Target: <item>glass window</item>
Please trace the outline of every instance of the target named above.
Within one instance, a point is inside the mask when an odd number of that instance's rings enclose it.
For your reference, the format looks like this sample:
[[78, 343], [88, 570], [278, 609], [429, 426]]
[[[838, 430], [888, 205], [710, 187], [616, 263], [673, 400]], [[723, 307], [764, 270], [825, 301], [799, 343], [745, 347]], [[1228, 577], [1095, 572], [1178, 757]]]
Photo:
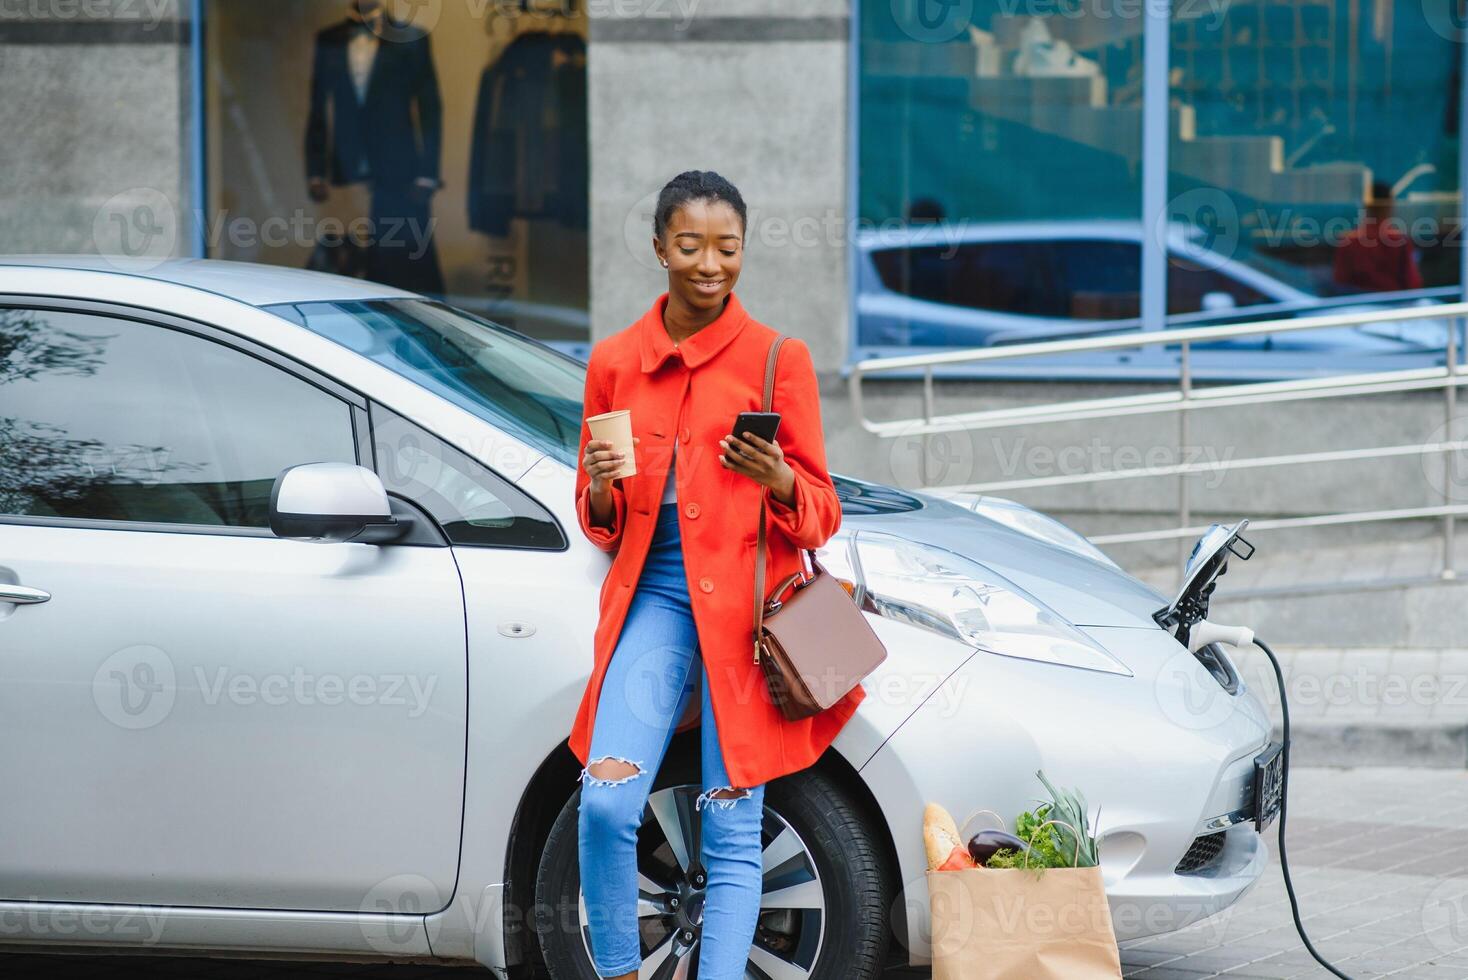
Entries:
[[205, 229], [208, 256], [327, 270], [447, 300], [544, 340], [580, 344], [589, 340], [587, 9], [579, 0], [461, 3], [362, 0], [205, 0], [204, 57], [209, 227]]
[[1140, 244], [1134, 240], [1079, 239], [1055, 243], [1053, 251], [1057, 272], [1057, 297], [1064, 310], [1056, 315], [1076, 319], [1110, 320], [1133, 319], [1140, 316]]
[[486, 546], [558, 550], [568, 545], [553, 517], [518, 488], [420, 427], [375, 403], [371, 409], [374, 446], [378, 472], [387, 491], [405, 496], [429, 512], [455, 545]]
[[1050, 242], [995, 242], [954, 246], [934, 245], [878, 251], [872, 257], [886, 286], [919, 299], [955, 306], [1008, 313], [1056, 316], [1061, 306], [1055, 298]]
[[322, 389], [244, 352], [185, 332], [124, 319], [80, 313], [11, 309], [0, 309], [0, 512], [17, 515], [238, 527], [268, 527], [270, 492], [278, 474], [290, 465], [321, 461], [357, 462], [350, 406]]
[[585, 381], [585, 365], [546, 346], [442, 304], [416, 300], [386, 300], [380, 301], [283, 305], [266, 308], [371, 359], [481, 417], [511, 435], [569, 465], [576, 465]]
[[909, 296], [937, 303], [1008, 314], [1058, 318], [1122, 319], [1139, 317], [1140, 247], [1135, 241], [1096, 240], [1004, 241], [953, 246], [939, 245], [874, 250], [873, 260], [884, 286]]
[[873, 253], [880, 283], [902, 294], [974, 311], [971, 315], [877, 304], [858, 309], [858, 342], [883, 343], [885, 337], [936, 345], [986, 343], [998, 328], [982, 319], [989, 312], [1048, 318], [1123, 319], [1136, 316], [1140, 289], [1141, 135], [1141, 18], [1097, 15], [1059, 5], [1017, 5], [998, 0], [943, 4], [917, 0], [860, 4], [858, 222], [874, 239], [911, 233], [939, 242]]
[[1223, 270], [1212, 268], [1173, 253], [1169, 258], [1167, 277], [1168, 297], [1168, 314], [1175, 314], [1220, 311], [1272, 302], [1271, 298], [1260, 291], [1226, 274]]
[[[1226, 260], [1241, 262], [1304, 292], [1305, 300], [1352, 294], [1391, 294], [1459, 284], [1458, 67], [1461, 55], [1446, 14], [1435, 24], [1433, 4], [1348, 4], [1332, 0], [1267, 0], [1261, 3], [1223, 5], [1203, 16], [1173, 15], [1171, 42], [1169, 219], [1207, 234], [1211, 245], [1201, 264], [1217, 268]], [[1263, 302], [1256, 293], [1205, 276], [1176, 258], [1168, 264], [1169, 278], [1186, 280], [1168, 291], [1170, 311], [1193, 312], [1208, 292], [1233, 292], [1237, 306]]]
[[[1141, 208], [1143, 178], [1167, 184], [1165, 222], [1155, 229], [1170, 255], [1165, 267], [1168, 314], [1190, 324], [1317, 312], [1360, 301], [1430, 304], [1456, 298], [1460, 281], [1459, 91], [1461, 25], [1439, 5], [1349, 4], [1339, 0], [1275, 0], [1192, 9], [1175, 4], [1168, 30], [1170, 61], [1166, 92], [1144, 91], [1142, 46], [1148, 20], [1139, 6], [1125, 13], [1103, 5], [894, 0], [859, 5], [856, 338], [859, 346], [973, 346], [1086, 332], [1084, 320], [1131, 326], [1140, 313]], [[1168, 172], [1158, 175], [1141, 156], [1143, 107], [1148, 98], [1167, 106]], [[1398, 348], [1356, 343], [1350, 331], [1338, 331], [1331, 350], [1421, 355], [1442, 349], [1442, 326], [1426, 325]], [[1274, 352], [1266, 370], [1336, 369], [1316, 356], [1293, 367]], [[994, 314], [1037, 318], [1031, 325]]]

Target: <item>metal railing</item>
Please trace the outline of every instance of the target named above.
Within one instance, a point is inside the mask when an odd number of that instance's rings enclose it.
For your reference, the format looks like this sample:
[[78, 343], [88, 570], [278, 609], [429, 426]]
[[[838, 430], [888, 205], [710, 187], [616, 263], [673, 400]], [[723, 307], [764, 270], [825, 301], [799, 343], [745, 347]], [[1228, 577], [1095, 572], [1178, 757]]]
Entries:
[[[1099, 470], [1053, 476], [963, 484], [939, 489], [980, 493], [1128, 480], [1178, 478], [1177, 526], [1090, 537], [1096, 545], [1177, 539], [1182, 546], [1207, 529], [1192, 525], [1188, 475], [1458, 452], [1468, 447], [1455, 431], [1457, 389], [1468, 381], [1460, 363], [1460, 333], [1468, 314], [1468, 301], [1442, 304], [1213, 326], [1131, 332], [1081, 338], [866, 359], [851, 365], [848, 382], [853, 414], [863, 429], [884, 438], [953, 432], [1160, 413], [1177, 413], [1179, 452], [1188, 445], [1188, 419], [1193, 411], [1279, 402], [1436, 389], [1443, 390], [1444, 439], [1434, 442]], [[1193, 346], [1244, 337], [1425, 319], [1447, 321], [1443, 365], [1297, 379], [1194, 387]], [[947, 414], [936, 413], [933, 369], [1022, 358], [1142, 348], [1158, 344], [1180, 348], [1176, 388], [1122, 396], [1080, 399]], [[1452, 474], [1445, 469], [1442, 505], [1330, 513], [1250, 522], [1250, 531], [1429, 518], [1442, 520], [1442, 578], [1454, 578], [1455, 517], [1468, 513], [1468, 504], [1451, 503]], [[870, 375], [916, 371], [922, 372], [922, 416], [874, 421], [866, 416], [862, 385]], [[1249, 350], [1232, 350], [1232, 358], [1248, 359]], [[1453, 458], [1444, 455], [1444, 467], [1453, 466]]]

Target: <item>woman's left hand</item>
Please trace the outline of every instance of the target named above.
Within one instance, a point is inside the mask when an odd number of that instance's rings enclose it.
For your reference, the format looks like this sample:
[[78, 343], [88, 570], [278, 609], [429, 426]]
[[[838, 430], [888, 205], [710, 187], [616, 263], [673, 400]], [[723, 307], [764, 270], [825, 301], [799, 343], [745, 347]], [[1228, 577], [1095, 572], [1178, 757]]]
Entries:
[[764, 440], [750, 431], [742, 435], [732, 434], [719, 441], [722, 452], [719, 458], [724, 467], [741, 474], [772, 490], [776, 499], [793, 506], [795, 473], [784, 458], [778, 443]]

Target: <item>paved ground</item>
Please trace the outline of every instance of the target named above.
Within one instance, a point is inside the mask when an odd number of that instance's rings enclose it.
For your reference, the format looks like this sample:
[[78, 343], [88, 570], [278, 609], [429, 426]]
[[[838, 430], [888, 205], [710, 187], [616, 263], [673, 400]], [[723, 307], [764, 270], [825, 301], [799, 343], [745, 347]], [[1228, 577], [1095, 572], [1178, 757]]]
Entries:
[[[1286, 844], [1301, 918], [1315, 948], [1345, 974], [1358, 978], [1392, 977], [1455, 980], [1468, 979], [1468, 771], [1364, 768], [1347, 770], [1295, 769], [1290, 786]], [[1270, 827], [1271, 871], [1235, 908], [1180, 933], [1128, 943], [1122, 951], [1127, 978], [1182, 980], [1219, 976], [1257, 978], [1329, 977], [1298, 940], [1278, 863], [1276, 827]]]
[[[1348, 976], [1360, 979], [1385, 977], [1461, 980], [1468, 977], [1468, 771], [1412, 768], [1295, 769], [1290, 787], [1287, 845], [1303, 921], [1315, 947]], [[1141, 980], [1198, 980], [1215, 976], [1272, 979], [1330, 977], [1309, 955], [1297, 937], [1278, 865], [1276, 826], [1269, 829], [1272, 866], [1266, 877], [1233, 909], [1180, 933], [1126, 943], [1121, 953], [1126, 977]], [[74, 977], [107, 980], [123, 978], [188, 977], [204, 980], [264, 980], [268, 978], [342, 976], [403, 980], [489, 976], [483, 971], [439, 968], [273, 963], [166, 958], [0, 955], [0, 976], [24, 980]], [[917, 980], [930, 974], [927, 970], [893, 968], [886, 980]]]

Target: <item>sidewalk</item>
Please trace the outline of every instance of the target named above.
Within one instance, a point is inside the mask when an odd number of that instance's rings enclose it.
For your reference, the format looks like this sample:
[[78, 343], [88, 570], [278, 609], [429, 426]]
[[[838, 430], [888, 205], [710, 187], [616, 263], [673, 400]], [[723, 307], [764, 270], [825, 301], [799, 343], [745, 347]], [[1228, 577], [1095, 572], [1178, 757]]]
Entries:
[[[1288, 692], [1291, 721], [1291, 764], [1303, 766], [1386, 766], [1468, 769], [1468, 649], [1419, 649], [1283, 647], [1275, 646]], [[1252, 646], [1230, 652], [1245, 682], [1270, 709], [1277, 739], [1281, 729], [1278, 684], [1266, 654]]]

